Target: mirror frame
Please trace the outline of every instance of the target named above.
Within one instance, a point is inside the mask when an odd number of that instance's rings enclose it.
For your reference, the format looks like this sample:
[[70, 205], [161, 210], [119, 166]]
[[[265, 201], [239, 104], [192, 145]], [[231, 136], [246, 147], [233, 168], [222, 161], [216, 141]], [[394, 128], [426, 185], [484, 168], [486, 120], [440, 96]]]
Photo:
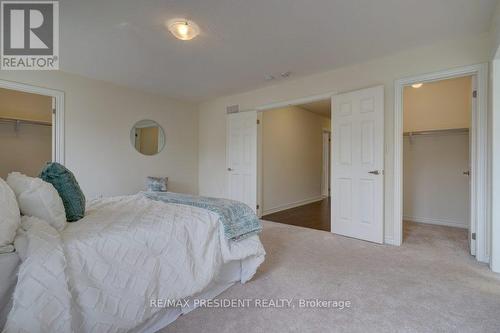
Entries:
[[[166, 145], [166, 137], [165, 132], [163, 128], [157, 121], [150, 119], [143, 119], [136, 121], [132, 126], [130, 132], [130, 143], [134, 150], [140, 154], [144, 156], [155, 156], [162, 152], [164, 149]], [[151, 155], [145, 154], [138, 150], [135, 146], [135, 141], [136, 137], [135, 136], [135, 132], [136, 128], [150, 127], [154, 127], [153, 126], [149, 126], [137, 127], [138, 124], [143, 123], [148, 123], [146, 122], [150, 122], [158, 127], [160, 131], [159, 133], [158, 144], [158, 151], [154, 154]]]

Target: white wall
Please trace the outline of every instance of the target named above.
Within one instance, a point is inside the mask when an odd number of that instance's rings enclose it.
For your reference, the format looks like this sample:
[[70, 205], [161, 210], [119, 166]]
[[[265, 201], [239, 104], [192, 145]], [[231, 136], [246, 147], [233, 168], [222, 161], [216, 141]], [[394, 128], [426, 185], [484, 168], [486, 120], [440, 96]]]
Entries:
[[0, 177], [5, 179], [8, 173], [12, 171], [18, 171], [30, 176], [34, 177], [38, 176], [40, 171], [46, 162], [50, 162], [52, 157], [52, 131], [51, 127], [35, 125], [22, 124], [16, 132], [13, 124], [0, 124]]
[[0, 88], [0, 117], [13, 118], [48, 122], [52, 122], [52, 97], [46, 96]]
[[464, 228], [468, 228], [469, 184], [469, 178], [462, 172], [469, 169], [469, 134], [449, 134], [417, 136], [413, 137], [410, 144], [410, 137], [405, 137], [403, 143], [404, 156], [403, 161], [403, 182], [404, 186], [403, 203], [403, 211], [404, 219], [417, 222], [445, 225]]
[[490, 39], [490, 58], [500, 58], [500, 48], [499, 50], [500, 44], [500, 1], [497, 0], [497, 4], [493, 13], [491, 21], [490, 34], [491, 32]]
[[262, 161], [263, 215], [321, 199], [322, 161], [322, 134], [325, 123], [329, 125], [329, 120], [316, 114], [297, 107], [282, 108], [264, 111], [262, 115]]
[[404, 88], [403, 109], [404, 109], [403, 126], [405, 132], [416, 131], [439, 129], [462, 128], [469, 128], [471, 124], [472, 82], [472, 76], [468, 76], [423, 84], [420, 88], [415, 88], [408, 86]]
[[[167, 98], [131, 89], [62, 72], [36, 71], [0, 71], [0, 79], [19, 82], [65, 91], [65, 142], [66, 164], [74, 173], [87, 197], [127, 194], [134, 193], [144, 188], [144, 180], [147, 175], [168, 176], [171, 190], [182, 192], [197, 193], [197, 153], [198, 139], [197, 135], [198, 123], [197, 105], [177, 102]], [[166, 148], [156, 156], [145, 156], [138, 153], [130, 143], [130, 130], [135, 122], [144, 118], [155, 120], [164, 128], [166, 137]]]
[[[13, 123], [1, 123], [0, 128], [0, 177], [5, 178], [10, 171], [18, 171], [31, 176], [37, 176], [46, 162], [51, 161], [52, 155], [52, 130], [50, 126], [46, 126], [25, 124], [20, 124], [17, 130]], [[51, 123], [52, 119], [52, 98], [50, 97], [4, 89], [0, 89], [0, 117], [40, 121]]]
[[225, 108], [229, 105], [239, 104], [241, 109], [252, 109], [264, 105], [332, 91], [343, 92], [383, 84], [385, 88], [385, 140], [386, 144], [385, 167], [385, 240], [390, 243], [393, 238], [393, 180], [392, 169], [394, 157], [393, 152], [393, 142], [394, 80], [404, 77], [472, 64], [485, 62], [489, 60], [491, 44], [490, 36], [486, 34], [461, 40], [449, 41], [405, 51], [393, 55], [368, 62], [285, 82], [261, 89], [207, 101], [200, 106], [199, 137], [199, 189], [201, 195], [226, 196], [225, 157], [226, 138], [225, 133]]

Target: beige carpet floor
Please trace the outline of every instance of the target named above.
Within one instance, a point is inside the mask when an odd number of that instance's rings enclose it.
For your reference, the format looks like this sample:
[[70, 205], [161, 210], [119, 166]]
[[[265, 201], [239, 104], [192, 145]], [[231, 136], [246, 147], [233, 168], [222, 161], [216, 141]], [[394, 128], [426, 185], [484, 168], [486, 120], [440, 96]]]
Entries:
[[460, 229], [411, 223], [405, 223], [405, 241], [402, 247], [379, 245], [334, 235], [326, 232], [269, 222], [265, 222], [261, 238], [267, 251], [266, 260], [252, 281], [244, 285], [237, 284], [222, 294], [218, 298], [276, 298], [350, 300], [352, 304], [349, 309], [258, 308], [198, 309], [180, 318], [161, 332], [174, 332], [361, 332], [500, 332], [500, 276], [489, 271], [487, 266], [476, 262], [467, 252], [466, 230]]

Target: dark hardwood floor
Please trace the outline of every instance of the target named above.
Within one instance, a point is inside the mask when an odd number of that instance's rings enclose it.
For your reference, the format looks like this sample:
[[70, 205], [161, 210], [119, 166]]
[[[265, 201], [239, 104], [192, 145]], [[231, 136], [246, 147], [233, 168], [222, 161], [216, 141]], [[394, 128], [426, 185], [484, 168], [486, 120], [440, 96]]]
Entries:
[[264, 220], [282, 223], [292, 225], [327, 231], [330, 231], [330, 198], [325, 198], [323, 200], [302, 206], [294, 208], [263, 216], [262, 219]]

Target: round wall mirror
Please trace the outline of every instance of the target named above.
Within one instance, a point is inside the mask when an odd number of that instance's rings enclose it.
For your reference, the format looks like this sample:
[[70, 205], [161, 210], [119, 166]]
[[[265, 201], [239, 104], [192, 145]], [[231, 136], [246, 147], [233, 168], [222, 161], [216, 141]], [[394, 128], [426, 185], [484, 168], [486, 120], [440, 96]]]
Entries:
[[165, 144], [165, 135], [163, 130], [161, 126], [156, 122], [152, 120], [141, 120], [134, 124], [131, 130], [130, 138], [132, 146], [140, 153], [146, 155], [156, 155], [164, 148]]

